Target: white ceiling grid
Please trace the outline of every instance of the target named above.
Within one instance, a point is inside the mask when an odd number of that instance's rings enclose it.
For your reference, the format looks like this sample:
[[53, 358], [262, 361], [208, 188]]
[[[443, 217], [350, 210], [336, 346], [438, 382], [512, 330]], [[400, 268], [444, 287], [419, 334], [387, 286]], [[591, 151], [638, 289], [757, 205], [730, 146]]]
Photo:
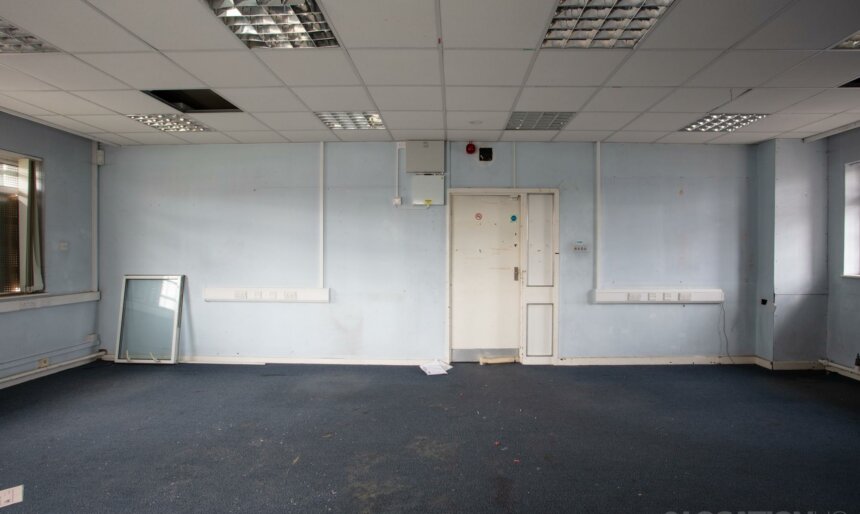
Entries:
[[[0, 109], [111, 144], [183, 144], [434, 139], [490, 141], [590, 141], [664, 143], [754, 143], [777, 137], [800, 138], [860, 121], [860, 90], [837, 87], [860, 76], [860, 52], [832, 48], [859, 30], [860, 1], [849, 0], [676, 0], [633, 49], [541, 48], [559, 0], [317, 0], [341, 46], [316, 49], [249, 49], [217, 18], [204, 0], [0, 0], [0, 16], [60, 50], [54, 53], [0, 54]], [[166, 134], [125, 117], [130, 114], [177, 114], [173, 109], [140, 92], [145, 89], [177, 89], [210, 87], [243, 110], [239, 113], [187, 115], [211, 128], [211, 132]], [[767, 113], [768, 117], [729, 134], [678, 132], [685, 126], [709, 113]], [[505, 131], [512, 111], [576, 112], [563, 130]], [[330, 130], [314, 115], [315, 111], [380, 112], [386, 130]]]

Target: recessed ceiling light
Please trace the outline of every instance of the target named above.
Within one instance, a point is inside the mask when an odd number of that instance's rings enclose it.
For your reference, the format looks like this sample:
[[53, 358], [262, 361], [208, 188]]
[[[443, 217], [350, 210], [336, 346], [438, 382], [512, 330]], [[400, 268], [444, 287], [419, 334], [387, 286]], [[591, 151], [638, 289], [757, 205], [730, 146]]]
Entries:
[[559, 0], [559, 4], [541, 47], [548, 48], [632, 48], [653, 26], [675, 0]]
[[149, 126], [165, 132], [202, 132], [211, 131], [211, 129], [200, 123], [184, 116], [175, 114], [136, 114], [134, 115], [128, 115], [128, 117]]
[[559, 130], [565, 126], [569, 121], [574, 113], [572, 112], [536, 112], [516, 111], [511, 114], [505, 130]]
[[315, 112], [315, 115], [329, 128], [335, 130], [362, 130], [385, 129], [382, 119], [378, 113], [368, 112]]
[[767, 117], [767, 114], [740, 114], [718, 113], [711, 113], [702, 118], [679, 130], [681, 132], [732, 132], [740, 128]]
[[209, 0], [209, 4], [218, 18], [231, 29], [234, 34], [250, 48], [300, 48], [333, 47], [340, 46], [315, 0]]
[[16, 26], [0, 17], [0, 53], [38, 53], [57, 52], [58, 50], [26, 31]]
[[834, 49], [860, 50], [860, 31], [853, 34], [835, 46]]

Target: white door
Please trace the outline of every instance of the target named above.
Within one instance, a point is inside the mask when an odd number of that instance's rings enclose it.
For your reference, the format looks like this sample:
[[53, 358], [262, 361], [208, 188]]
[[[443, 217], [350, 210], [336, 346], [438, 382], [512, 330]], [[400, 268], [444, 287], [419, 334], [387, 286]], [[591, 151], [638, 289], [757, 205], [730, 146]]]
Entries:
[[451, 339], [452, 361], [476, 361], [482, 356], [518, 356], [521, 338], [520, 265], [521, 252], [520, 243], [520, 195], [453, 195], [451, 199], [451, 284]]

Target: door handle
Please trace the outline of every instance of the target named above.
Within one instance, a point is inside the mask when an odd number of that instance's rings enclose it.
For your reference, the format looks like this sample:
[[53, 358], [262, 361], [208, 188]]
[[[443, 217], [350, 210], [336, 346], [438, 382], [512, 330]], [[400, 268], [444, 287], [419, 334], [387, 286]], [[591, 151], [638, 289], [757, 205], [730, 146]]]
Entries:
[[518, 267], [514, 267], [513, 274], [514, 280], [517, 281], [519, 280], [520, 270], [520, 268]]

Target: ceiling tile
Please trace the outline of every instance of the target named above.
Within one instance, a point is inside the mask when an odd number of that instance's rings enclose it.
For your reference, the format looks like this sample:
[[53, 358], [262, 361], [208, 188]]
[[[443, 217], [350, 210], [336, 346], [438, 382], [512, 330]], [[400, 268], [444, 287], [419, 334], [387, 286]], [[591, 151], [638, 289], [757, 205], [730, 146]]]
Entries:
[[636, 88], [632, 87], [604, 87], [586, 105], [584, 110], [589, 111], [630, 112], [645, 111], [673, 90], [671, 88], [649, 87]]
[[392, 139], [389, 133], [385, 130], [338, 130], [333, 132], [341, 141], [352, 142], [387, 141], [391, 141]]
[[0, 3], [0, 17], [11, 21], [20, 27], [48, 41], [56, 47], [69, 52], [90, 51], [124, 51], [147, 50], [148, 46], [123, 28], [87, 4], [79, 0], [6, 0]]
[[672, 51], [654, 50], [652, 51], [638, 51], [633, 54], [610, 79], [608, 84], [614, 86], [679, 86], [719, 55], [719, 51]]
[[140, 143], [127, 138], [116, 134], [110, 133], [94, 133], [88, 135], [97, 140], [115, 145], [122, 146], [138, 145]]
[[620, 132], [616, 132], [605, 140], [606, 142], [627, 143], [652, 143], [669, 134], [664, 131], [622, 131]]
[[327, 130], [311, 130], [281, 131], [280, 134], [287, 138], [290, 141], [295, 143], [329, 141], [339, 141], [332, 131], [325, 129]]
[[442, 111], [383, 111], [381, 114], [383, 122], [386, 128], [391, 129], [444, 129], [444, 123]]
[[301, 50], [294, 51], [279, 49], [262, 49], [253, 51], [284, 83], [290, 86], [345, 85], [357, 85], [361, 83], [344, 51], [338, 48], [327, 49]]
[[125, 90], [123, 91], [75, 91], [74, 94], [87, 100], [104, 107], [122, 114], [148, 114], [177, 113], [177, 110], [145, 94], [135, 90]]
[[210, 87], [253, 87], [276, 86], [282, 85], [281, 81], [273, 75], [271, 71], [258, 61], [250, 51], [245, 50], [237, 51], [187, 52], [170, 52], [165, 54], [171, 59]]
[[799, 131], [819, 133], [834, 129], [860, 120], [860, 113], [844, 113], [834, 115], [817, 122], [802, 126], [797, 130]]
[[0, 95], [0, 108], [17, 112], [23, 114], [32, 116], [45, 115], [53, 114], [49, 111], [4, 95]]
[[11, 68], [0, 66], [0, 90], [16, 90], [20, 91], [51, 90], [55, 89], [54, 87]]
[[511, 109], [514, 101], [520, 89], [519, 87], [494, 87], [469, 86], [465, 87], [446, 87], [446, 110], [468, 110], [507, 111]]
[[707, 112], [731, 100], [731, 91], [727, 88], [679, 88], [651, 109], [654, 112]]
[[403, 141], [416, 140], [445, 140], [445, 130], [389, 130], [395, 140]]
[[352, 50], [350, 55], [366, 85], [434, 85], [441, 84], [441, 79], [439, 51], [435, 49], [426, 50], [422, 49], [403, 50], [399, 49], [375, 49], [371, 50]]
[[344, 45], [350, 48], [373, 47], [389, 47], [393, 48], [416, 47], [437, 47], [437, 37], [435, 2], [424, 0], [326, 0], [324, 4], [326, 14]]
[[125, 89], [129, 87], [70, 55], [59, 53], [31, 53], [29, 54], [0, 54], [0, 64], [16, 69], [59, 88], [69, 90], [86, 90]]
[[524, 87], [516, 104], [515, 110], [526, 111], [578, 111], [598, 89], [593, 87]]
[[382, 110], [442, 110], [442, 88], [431, 86], [415, 86], [411, 87], [395, 86], [373, 86], [368, 88], [377, 106]]
[[776, 137], [779, 133], [744, 133], [735, 132], [731, 133], [725, 134], [709, 141], [708, 144], [756, 144]]
[[313, 113], [287, 113], [279, 112], [277, 113], [254, 113], [255, 117], [273, 129], [278, 131], [301, 130], [324, 130], [326, 128]]
[[160, 50], [220, 50], [246, 48], [217, 17], [204, 1], [197, 0], [87, 0], [94, 6], [151, 45]]
[[687, 85], [695, 86], [728, 87], [755, 87], [774, 77], [812, 55], [811, 51], [748, 51], [732, 51], [719, 58], [707, 68], [690, 80]]
[[447, 114], [447, 129], [454, 129], [491, 130], [503, 130], [505, 127], [510, 116], [510, 112], [496, 112], [454, 111], [449, 111]]
[[144, 132], [122, 133], [117, 135], [133, 140], [141, 144], [163, 145], [166, 144], [182, 144], [186, 142], [170, 134], [156, 130], [151, 132]]
[[860, 108], [860, 88], [845, 88], [841, 89], [830, 89], [786, 108], [780, 112], [787, 113], [835, 113]]
[[445, 50], [444, 65], [446, 85], [476, 85], [499, 86], [517, 86], [521, 85], [534, 52], [518, 50]]
[[242, 143], [282, 143], [287, 142], [285, 138], [276, 132], [272, 131], [241, 131], [239, 132], [230, 131], [225, 132], [228, 136]]
[[48, 116], [37, 116], [36, 118], [46, 123], [76, 132], [86, 134], [98, 132], [103, 130], [92, 126], [63, 116], [50, 115]]
[[654, 113], [652, 112], [643, 114], [628, 125], [624, 127], [624, 131], [676, 131], [704, 116], [705, 113]]
[[467, 2], [460, 0], [441, 0], [442, 36], [443, 43], [446, 48], [507, 48], [512, 49], [537, 48], [541, 43], [551, 16], [557, 4], [557, 0], [471, 0]]
[[827, 48], [837, 43], [858, 29], [857, 23], [860, 18], [860, 3], [855, 0], [801, 0], [784, 11], [776, 18], [740, 44], [737, 48], [768, 49], [802, 49], [819, 50]]
[[69, 117], [77, 121], [100, 129], [99, 132], [107, 131], [108, 132], [126, 132], [154, 130], [139, 122], [122, 115], [113, 114], [109, 115], [73, 115]]
[[569, 130], [561, 130], [553, 141], [562, 142], [592, 142], [601, 141], [613, 134], [613, 131], [591, 131]]
[[502, 141], [523, 141], [550, 142], [559, 134], [559, 131], [553, 130], [504, 130], [500, 139]]
[[768, 82], [767, 86], [786, 87], [837, 87], [845, 83], [860, 77], [860, 52], [854, 51], [832, 51], [819, 54], [801, 63]]
[[172, 89], [199, 88], [205, 85], [200, 81], [161, 54], [153, 52], [145, 53], [116, 53], [76, 54], [79, 58], [137, 89]]
[[727, 49], [787, 4], [790, 0], [685, 0], [677, 3], [656, 25], [638, 47], [647, 49], [662, 48]]
[[632, 112], [580, 112], [568, 123], [564, 130], [579, 131], [613, 131], [621, 129], [637, 116], [640, 113]]
[[804, 126], [821, 120], [830, 116], [827, 114], [783, 114], [774, 114], [745, 126], [738, 129], [737, 132], [783, 132], [797, 129]]
[[370, 111], [376, 108], [363, 87], [346, 86], [348, 87], [299, 87], [293, 88], [293, 92], [313, 111]]
[[758, 88], [752, 90], [719, 108], [714, 112], [731, 113], [774, 113], [821, 92], [821, 89], [797, 88]]
[[451, 141], [464, 141], [487, 142], [492, 142], [496, 141], [501, 137], [502, 131], [484, 130], [449, 130], [447, 132], [447, 139]]
[[527, 82], [528, 85], [547, 86], [601, 86], [610, 75], [631, 52], [627, 50], [604, 50], [549, 49], [540, 51]]
[[177, 133], [176, 136], [185, 141], [194, 144], [229, 144], [237, 142], [225, 134], [217, 132], [188, 132], [184, 133]]
[[307, 109], [301, 102], [287, 87], [266, 87], [264, 88], [220, 88], [215, 91], [242, 110], [248, 112], [275, 112], [306, 111]]
[[817, 134], [813, 133], [802, 132], [794, 131], [790, 131], [792, 132], [787, 132], [779, 134], [777, 138], [794, 139], [801, 139], [813, 136]]
[[695, 144], [700, 144], [714, 139], [720, 136], [720, 133], [704, 132], [673, 132], [657, 140], [657, 143], [672, 143]]
[[67, 114], [71, 115], [76, 114], [115, 114], [110, 111], [88, 101], [65, 92], [57, 91], [47, 91], [45, 92], [9, 92], [7, 95], [19, 100], [58, 114]]
[[258, 121], [248, 113], [240, 112], [233, 112], [229, 113], [199, 113], [191, 114], [191, 116], [207, 126], [217, 131], [256, 131], [267, 130], [267, 127]]

